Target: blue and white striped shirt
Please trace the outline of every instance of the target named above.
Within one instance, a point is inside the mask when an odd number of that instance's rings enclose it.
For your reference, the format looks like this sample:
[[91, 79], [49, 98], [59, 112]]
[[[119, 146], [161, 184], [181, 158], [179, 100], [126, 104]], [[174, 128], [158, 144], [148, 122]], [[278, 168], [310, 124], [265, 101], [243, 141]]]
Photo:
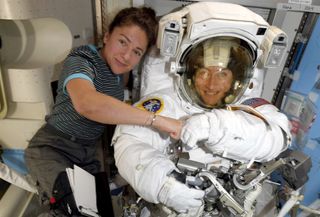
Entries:
[[48, 123], [64, 133], [81, 139], [89, 139], [91, 140], [98, 139], [104, 131], [105, 124], [99, 123], [88, 119], [78, 114], [74, 108], [66, 89], [67, 82], [75, 78], [80, 78], [88, 80], [92, 82], [98, 92], [114, 97], [122, 101], [124, 96], [122, 77], [113, 73], [105, 61], [104, 61], [95, 47], [91, 45], [84, 45], [72, 50], [66, 59], [60, 77], [58, 85], [56, 101], [51, 114], [47, 118]]

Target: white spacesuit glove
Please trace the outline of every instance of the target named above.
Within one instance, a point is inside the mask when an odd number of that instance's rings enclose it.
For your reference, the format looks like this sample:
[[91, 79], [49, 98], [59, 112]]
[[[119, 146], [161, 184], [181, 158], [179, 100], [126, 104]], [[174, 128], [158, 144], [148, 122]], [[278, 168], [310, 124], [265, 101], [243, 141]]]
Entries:
[[203, 203], [204, 191], [190, 188], [185, 185], [186, 184], [181, 183], [174, 178], [172, 177], [168, 177], [163, 186], [162, 186], [158, 196], [159, 201], [168, 207], [173, 209], [179, 213], [188, 213], [189, 210], [193, 210], [200, 209]]
[[208, 116], [204, 114], [199, 114], [194, 116], [193, 116], [186, 120], [181, 132], [181, 141], [188, 147], [192, 149], [196, 147], [198, 141], [207, 140], [209, 136], [210, 127], [209, 120]]

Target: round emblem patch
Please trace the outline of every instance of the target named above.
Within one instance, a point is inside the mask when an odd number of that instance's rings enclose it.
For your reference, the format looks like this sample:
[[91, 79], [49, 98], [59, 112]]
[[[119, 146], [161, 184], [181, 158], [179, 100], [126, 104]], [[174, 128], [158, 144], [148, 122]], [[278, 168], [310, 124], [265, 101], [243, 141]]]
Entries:
[[155, 113], [160, 113], [162, 111], [163, 107], [163, 103], [162, 99], [158, 98], [150, 98], [148, 99], [143, 101], [137, 105], [138, 108], [149, 111]]

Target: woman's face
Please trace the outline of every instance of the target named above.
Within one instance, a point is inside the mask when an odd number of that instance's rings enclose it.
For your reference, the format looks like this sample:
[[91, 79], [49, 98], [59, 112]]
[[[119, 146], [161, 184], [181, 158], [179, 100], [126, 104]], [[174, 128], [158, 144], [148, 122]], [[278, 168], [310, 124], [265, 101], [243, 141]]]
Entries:
[[209, 67], [197, 69], [194, 80], [195, 88], [202, 101], [209, 106], [214, 106], [222, 100], [226, 95], [226, 94], [230, 89], [232, 84], [233, 78], [232, 72], [231, 70], [215, 66], [211, 66]]
[[122, 74], [128, 72], [134, 68], [138, 64], [141, 59], [147, 48], [148, 43], [147, 34], [139, 27], [135, 25], [131, 25], [127, 26], [123, 26], [117, 27], [110, 33], [106, 33], [103, 40], [105, 44], [102, 51], [102, 55], [105, 60], [108, 64], [113, 72], [113, 73], [118, 74]]

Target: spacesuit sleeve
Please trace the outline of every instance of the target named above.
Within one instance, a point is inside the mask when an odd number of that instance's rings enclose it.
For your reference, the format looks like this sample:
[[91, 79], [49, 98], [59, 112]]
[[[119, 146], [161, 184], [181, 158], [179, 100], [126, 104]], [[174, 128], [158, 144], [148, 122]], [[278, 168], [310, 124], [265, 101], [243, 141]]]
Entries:
[[[171, 141], [169, 136], [150, 127], [137, 126], [133, 125], [118, 125], [112, 140], [114, 147], [114, 153], [116, 165], [121, 176], [133, 187], [136, 192], [146, 200], [153, 203], [159, 203], [158, 194], [167, 177], [167, 175], [176, 169], [175, 165], [166, 155], [167, 146]], [[174, 106], [173, 108], [174, 103], [162, 98], [164, 105], [161, 112], [157, 113], [158, 114], [166, 116], [175, 117]], [[137, 103], [138, 106], [142, 101]]]
[[289, 128], [289, 122], [286, 116], [280, 112], [276, 107], [270, 104], [263, 104], [254, 108], [261, 115], [255, 115], [249, 112], [241, 110], [232, 111], [219, 109], [208, 112], [205, 114], [209, 117], [210, 127], [210, 133], [209, 138], [206, 144], [209, 149], [215, 153], [218, 153], [225, 157], [247, 162], [252, 160], [260, 162], [272, 160], [288, 147], [291, 140], [291, 136]]

